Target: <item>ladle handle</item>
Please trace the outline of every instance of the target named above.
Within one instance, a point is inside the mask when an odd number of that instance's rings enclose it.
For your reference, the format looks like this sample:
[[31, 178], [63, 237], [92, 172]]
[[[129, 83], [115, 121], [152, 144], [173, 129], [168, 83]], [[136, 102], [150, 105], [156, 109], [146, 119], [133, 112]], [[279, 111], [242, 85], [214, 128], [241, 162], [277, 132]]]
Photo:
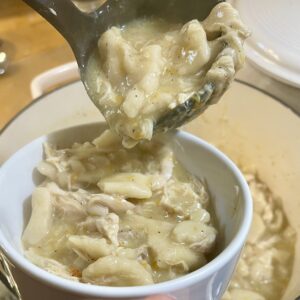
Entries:
[[93, 27], [94, 22], [92, 16], [81, 11], [69, 0], [22, 0], [31, 7], [48, 21], [52, 25], [60, 32], [70, 45], [74, 53], [79, 64], [82, 61], [84, 61], [80, 55], [84, 55], [87, 47], [90, 41], [88, 40], [89, 36], [87, 33], [91, 31]]

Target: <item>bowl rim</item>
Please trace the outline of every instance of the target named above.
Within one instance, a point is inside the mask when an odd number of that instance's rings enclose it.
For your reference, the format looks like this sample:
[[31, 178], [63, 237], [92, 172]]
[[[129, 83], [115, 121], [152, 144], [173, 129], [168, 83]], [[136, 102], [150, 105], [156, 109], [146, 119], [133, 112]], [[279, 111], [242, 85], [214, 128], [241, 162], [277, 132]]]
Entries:
[[[215, 147], [204, 140], [187, 132], [179, 130], [175, 130], [172, 134], [175, 138], [179, 138], [195, 144], [214, 154], [220, 160], [230, 169], [240, 186], [240, 198], [243, 202], [242, 218], [240, 227], [233, 238], [224, 250], [208, 263], [197, 270], [178, 278], [164, 282], [144, 286], [124, 287], [118, 287], [100, 286], [77, 282], [57, 276], [48, 272], [33, 264], [27, 259], [10, 244], [0, 230], [0, 247], [8, 258], [13, 264], [32, 277], [48, 285], [74, 294], [95, 297], [108, 297], [112, 298], [127, 297], [140, 297], [168, 293], [172, 290], [174, 291], [182, 289], [195, 284], [210, 276], [218, 270], [225, 266], [230, 260], [239, 255], [246, 240], [251, 225], [252, 219], [253, 207], [251, 193], [248, 185], [242, 173], [232, 160], [228, 158], [225, 154]], [[35, 146], [35, 144], [39, 145], [45, 140], [46, 134], [34, 140], [22, 147], [9, 158], [0, 168], [0, 183], [5, 171], [22, 152], [28, 148]], [[57, 133], [69, 129], [75, 130], [79, 127], [89, 126], [97, 124], [101, 125], [106, 124], [103, 122], [90, 123], [78, 125], [55, 131], [49, 134]]]

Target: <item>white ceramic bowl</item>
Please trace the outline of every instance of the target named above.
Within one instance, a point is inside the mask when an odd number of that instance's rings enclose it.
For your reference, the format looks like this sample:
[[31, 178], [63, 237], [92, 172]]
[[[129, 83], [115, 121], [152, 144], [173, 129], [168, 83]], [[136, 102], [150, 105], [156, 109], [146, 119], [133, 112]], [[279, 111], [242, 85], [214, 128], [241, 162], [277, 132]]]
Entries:
[[[219, 225], [218, 248], [222, 250], [215, 258], [202, 268], [180, 278], [166, 282], [153, 285], [136, 287], [110, 287], [96, 286], [74, 282], [58, 277], [47, 272], [34, 265], [24, 257], [22, 253], [21, 236], [25, 223], [28, 219], [29, 213], [26, 209], [31, 194], [35, 186], [36, 179], [34, 169], [43, 156], [42, 144], [47, 140], [54, 142], [61, 147], [67, 146], [76, 141], [90, 140], [98, 135], [105, 128], [104, 124], [97, 123], [69, 128], [37, 139], [22, 148], [3, 164], [0, 170], [0, 244], [7, 256], [17, 268], [37, 280], [51, 287], [46, 295], [41, 296], [45, 299], [106, 299], [143, 299], [149, 295], [162, 294], [170, 294], [182, 300], [219, 299], [225, 290], [230, 279], [249, 230], [252, 216], [252, 204], [251, 195], [246, 182], [241, 173], [231, 160], [210, 144], [190, 134], [181, 131], [177, 131], [167, 135], [166, 139], [174, 149], [177, 159], [184, 165], [187, 170], [201, 178], [205, 178], [213, 200], [213, 205]], [[26, 289], [19, 280], [20, 289]]]

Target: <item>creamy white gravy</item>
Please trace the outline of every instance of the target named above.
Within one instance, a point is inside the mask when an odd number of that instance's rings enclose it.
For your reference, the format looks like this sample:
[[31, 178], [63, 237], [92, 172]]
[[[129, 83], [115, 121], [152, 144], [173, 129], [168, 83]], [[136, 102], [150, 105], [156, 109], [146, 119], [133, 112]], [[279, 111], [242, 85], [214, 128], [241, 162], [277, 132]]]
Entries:
[[145, 139], [151, 140], [156, 121], [169, 110], [184, 102], [207, 82], [213, 83], [215, 96], [222, 93], [226, 89], [236, 73], [244, 63], [244, 54], [242, 44], [249, 33], [241, 21], [237, 12], [229, 3], [220, 3], [211, 12], [207, 19], [202, 22], [192, 20], [185, 24], [174, 24], [158, 19], [139, 19], [120, 27], [112, 27], [103, 34], [99, 40], [98, 45], [100, 59], [92, 59], [89, 63], [87, 80], [91, 85], [97, 103], [112, 130], [122, 137], [124, 146], [131, 147], [141, 140]]

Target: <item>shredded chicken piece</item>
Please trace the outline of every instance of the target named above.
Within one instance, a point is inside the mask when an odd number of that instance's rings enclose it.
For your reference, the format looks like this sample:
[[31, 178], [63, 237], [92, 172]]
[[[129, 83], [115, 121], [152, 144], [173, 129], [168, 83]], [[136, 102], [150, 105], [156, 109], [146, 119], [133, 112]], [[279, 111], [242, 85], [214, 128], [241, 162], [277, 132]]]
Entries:
[[112, 243], [113, 244], [117, 246], [119, 245], [118, 237], [119, 225], [119, 216], [113, 213], [111, 213], [106, 216], [102, 218], [99, 218], [96, 222], [96, 226], [99, 231], [100, 232], [106, 236]]

